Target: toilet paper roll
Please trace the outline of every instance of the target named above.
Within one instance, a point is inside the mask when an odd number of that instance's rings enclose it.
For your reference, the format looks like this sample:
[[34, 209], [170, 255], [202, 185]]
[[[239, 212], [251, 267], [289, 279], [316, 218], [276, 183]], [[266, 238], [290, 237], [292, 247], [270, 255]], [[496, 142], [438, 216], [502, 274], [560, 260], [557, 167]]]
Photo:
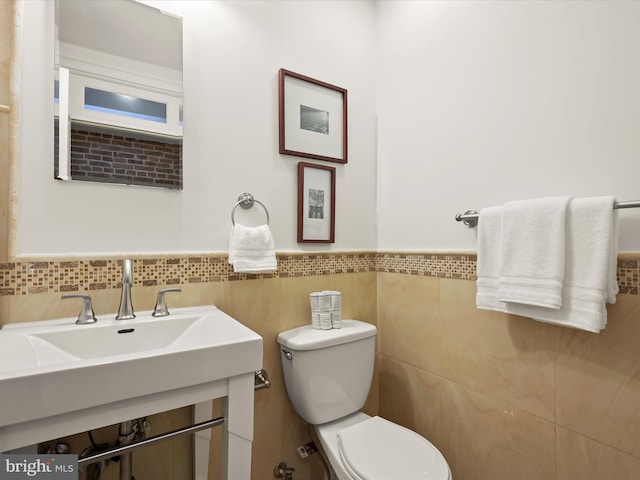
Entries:
[[341, 292], [339, 291], [326, 290], [322, 292], [328, 295], [329, 295], [330, 301], [330, 309], [332, 310], [336, 310], [341, 308]]
[[320, 329], [324, 330], [328, 330], [332, 329], [332, 317], [330, 312], [321, 312], [316, 314], [319, 316]]
[[312, 312], [325, 311], [331, 309], [331, 296], [324, 292], [314, 292], [310, 294], [310, 303]]
[[342, 317], [341, 310], [332, 310], [331, 313], [331, 320], [332, 328], [337, 329], [341, 328], [342, 324]]
[[321, 315], [317, 312], [312, 312], [311, 315], [311, 320], [312, 328], [317, 329], [321, 329], [320, 316]]

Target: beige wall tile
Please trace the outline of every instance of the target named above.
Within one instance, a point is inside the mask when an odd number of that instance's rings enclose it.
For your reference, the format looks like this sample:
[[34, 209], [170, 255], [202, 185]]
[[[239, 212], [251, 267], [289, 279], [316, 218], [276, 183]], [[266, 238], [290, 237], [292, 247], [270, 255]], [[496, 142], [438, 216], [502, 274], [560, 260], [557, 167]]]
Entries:
[[[310, 323], [309, 292], [330, 288], [344, 291], [343, 305], [352, 312], [364, 312], [359, 318], [373, 322], [376, 308], [376, 272], [323, 276], [262, 279], [181, 285], [182, 292], [169, 294], [167, 298], [169, 309], [198, 304], [214, 304], [262, 336], [264, 340], [264, 365], [270, 376], [272, 387], [255, 393], [254, 443], [252, 465], [252, 477], [256, 479], [270, 478], [277, 463], [283, 461], [297, 469], [295, 478], [302, 480], [322, 479], [324, 470], [318, 454], [304, 460], [298, 457], [296, 447], [311, 440], [307, 425], [294, 411], [286, 393], [280, 360], [280, 350], [276, 340], [278, 332], [300, 325]], [[134, 465], [137, 465], [139, 476], [152, 470], [161, 478], [180, 480], [191, 477], [185, 471], [191, 468], [191, 439], [177, 440], [168, 443], [160, 442], [158, 449], [135, 455]], [[17, 295], [0, 297], [0, 312], [11, 312], [12, 319], [19, 318], [25, 321], [76, 316], [80, 307], [72, 300], [61, 301], [59, 293], [31, 295]], [[90, 291], [97, 317], [115, 314], [120, 300], [120, 289]], [[163, 286], [144, 287], [136, 285], [131, 292], [136, 311], [152, 310], [158, 292]], [[214, 431], [213, 435], [210, 479], [218, 478], [220, 434]], [[377, 380], [374, 384], [367, 405], [369, 413], [377, 414]], [[118, 465], [109, 467], [102, 477], [108, 480], [117, 478]], [[162, 456], [165, 460], [145, 469], [148, 464], [156, 460], [155, 454]], [[79, 449], [86, 441], [86, 434], [79, 434], [77, 443]], [[166, 430], [155, 419], [154, 433]], [[170, 412], [164, 423], [173, 421], [174, 412]], [[115, 433], [107, 432], [105, 438], [110, 439]], [[166, 477], [168, 471], [174, 472], [172, 477]]]
[[442, 404], [445, 381], [439, 377], [381, 354], [379, 373], [380, 382], [383, 387], [380, 391], [380, 415], [389, 420], [411, 429], [424, 436], [439, 449], [444, 448], [442, 426]]
[[[286, 302], [282, 294], [280, 279], [262, 279], [239, 282], [228, 282], [228, 291], [229, 307], [227, 313], [263, 337], [263, 367], [270, 373], [272, 382], [282, 385], [282, 370], [280, 362], [280, 349], [276, 339], [279, 332], [288, 328], [289, 323], [284, 315], [282, 306]], [[270, 389], [266, 394], [272, 394]]]
[[556, 431], [557, 445], [557, 478], [563, 480], [628, 480], [640, 478], [640, 458], [630, 455], [561, 427], [557, 427]]
[[[58, 318], [73, 317], [80, 313], [81, 303], [78, 299], [61, 299], [62, 293], [47, 293], [35, 295], [14, 295], [2, 297], [8, 306], [6, 316], [0, 316], [0, 323], [8, 323], [46, 320]], [[227, 282], [187, 285], [182, 285], [180, 293], [168, 293], [165, 298], [169, 310], [181, 307], [212, 304], [218, 306], [223, 312], [227, 294]], [[121, 293], [121, 289], [107, 289], [77, 292], [90, 294], [94, 311], [99, 321], [102, 316], [113, 315], [118, 311]], [[156, 286], [151, 287], [133, 286], [132, 291], [132, 300], [135, 312], [148, 311], [153, 310], [159, 289], [168, 287]]]
[[441, 371], [443, 376], [472, 389], [499, 399], [521, 409], [550, 420], [554, 419], [554, 361], [559, 328], [530, 319], [477, 309], [475, 305], [475, 283], [470, 281], [441, 279], [441, 311], [444, 324], [442, 346]]
[[[454, 468], [454, 478], [479, 480], [499, 478], [512, 479], [525, 478], [565, 480], [564, 472], [577, 472], [579, 479], [582, 469], [564, 464], [556, 477], [555, 422], [592, 438], [608, 455], [630, 453], [623, 465], [621, 474], [610, 478], [624, 478], [630, 468], [633, 473], [638, 455], [636, 411], [640, 400], [640, 362], [636, 354], [640, 338], [640, 296], [619, 294], [617, 304], [609, 307], [609, 323], [605, 331], [597, 335], [545, 324], [524, 318], [477, 310], [475, 306], [475, 286], [473, 281], [439, 279], [439, 307], [442, 329], [441, 341], [432, 349], [441, 352], [439, 374], [448, 387], [449, 395], [443, 402], [443, 436], [447, 437], [441, 449]], [[380, 273], [379, 278], [379, 321], [381, 333], [380, 414], [418, 431], [422, 429], [410, 406], [433, 401], [420, 388], [420, 380], [426, 373], [415, 367], [425, 363], [418, 347], [431, 348], [419, 335], [421, 331], [413, 323], [391, 323], [389, 319], [399, 315], [389, 303], [420, 290], [423, 279], [417, 276]]]
[[12, 6], [13, 2], [7, 0], [0, 2], [0, 104], [8, 105], [9, 99], [10, 66], [12, 49], [11, 35], [12, 29]]
[[257, 480], [268, 477], [272, 472], [275, 465], [281, 461], [283, 444], [285, 438], [283, 417], [281, 405], [286, 400], [280, 373], [274, 368], [267, 371], [272, 374], [271, 379], [274, 384], [271, 388], [256, 391], [254, 409], [254, 439], [252, 453], [252, 478]]
[[640, 358], [638, 354], [640, 343], [640, 296], [630, 295], [619, 295], [616, 304], [608, 307], [609, 320], [606, 329], [599, 334], [595, 334], [571, 330], [563, 331], [557, 364], [557, 423], [572, 430], [640, 458], [640, 443], [637, 438], [640, 427], [640, 418], [637, 413], [640, 402]]
[[338, 274], [325, 277], [325, 280], [321, 283], [325, 286], [314, 291], [329, 290], [333, 290], [341, 292], [341, 297], [343, 318], [347, 318], [351, 319], [356, 318], [355, 313], [357, 291], [353, 274]]
[[279, 461], [283, 461], [290, 467], [295, 468], [294, 478], [297, 480], [321, 480], [323, 468], [319, 453], [301, 460], [296, 451], [297, 447], [307, 443], [314, 438], [312, 428], [296, 414], [287, 396], [285, 390], [283, 400], [281, 404], [282, 423], [281, 430], [282, 434], [281, 439], [281, 450], [278, 462], [273, 463], [263, 462], [261, 472], [262, 476], [258, 475], [256, 479], [272, 478], [273, 469]]
[[328, 276], [309, 276], [280, 278], [283, 302], [282, 311], [283, 318], [291, 325], [284, 329], [311, 323], [310, 311], [309, 294], [316, 291], [329, 290], [336, 290], [342, 293], [342, 316], [346, 319], [356, 319], [376, 324], [376, 313], [377, 307], [376, 296], [377, 272], [341, 274]]
[[265, 468], [270, 465], [271, 470], [281, 459], [281, 443], [273, 440], [282, 438], [282, 428], [280, 408], [283, 392], [283, 385], [280, 361], [280, 351], [275, 338], [287, 323], [282, 314], [283, 299], [281, 290], [280, 279], [260, 279], [256, 280], [229, 282], [228, 289], [229, 309], [228, 313], [242, 323], [263, 337], [263, 367], [269, 372], [273, 386], [269, 389], [256, 392], [255, 401], [253, 467], [252, 476], [257, 479], [265, 477]]
[[0, 328], [5, 321], [9, 316], [9, 297], [7, 296], [0, 296]]
[[446, 447], [444, 448], [455, 480], [491, 480], [495, 479], [514, 480], [543, 480], [555, 479], [555, 428], [554, 424], [504, 403], [451, 382], [447, 382], [447, 393], [443, 403], [443, 431]]
[[351, 297], [355, 303], [350, 306], [351, 310], [351, 318], [357, 319], [371, 323], [377, 324], [377, 272], [367, 272], [365, 273], [358, 273], [352, 274], [354, 286], [354, 293]]
[[[35, 321], [77, 316], [81, 308], [81, 300], [77, 299], [61, 300], [61, 294], [53, 293], [52, 294], [24, 295], [19, 295], [7, 296], [9, 312], [8, 310], [8, 317], [3, 319], [3, 323], [9, 323]], [[92, 294], [92, 302], [95, 314], [98, 319], [107, 311], [116, 312], [119, 299], [119, 292], [106, 290], [102, 290], [98, 293]], [[108, 303], [117, 305], [114, 309], [106, 310], [104, 305]], [[113, 297], [112, 301], [109, 297]]]
[[[315, 478], [313, 472], [318, 470], [318, 457], [303, 460], [298, 458], [296, 448], [310, 440], [306, 424], [294, 411], [288, 398], [284, 384], [277, 334], [293, 327], [310, 323], [309, 293], [334, 287], [328, 277], [318, 276], [304, 277], [228, 282], [229, 314], [261, 335], [264, 341], [264, 367], [269, 373], [272, 384], [272, 388], [256, 392], [254, 443], [252, 465], [252, 478], [256, 479], [271, 478], [275, 465], [282, 461], [296, 469], [295, 477], [302, 480]], [[349, 283], [348, 279], [343, 279], [344, 285]]]
[[[169, 476], [175, 479], [192, 477], [192, 463], [188, 458], [193, 454], [192, 437], [187, 435], [167, 441], [159, 442], [148, 448], [141, 448], [133, 452], [133, 473], [136, 478], [163, 478]], [[152, 427], [151, 436], [191, 425], [193, 418], [192, 407], [185, 407], [171, 411], [169, 416], [166, 412], [148, 417]], [[115, 470], [119, 469], [116, 463]]]
[[[281, 432], [280, 457], [278, 461], [285, 461], [287, 465], [296, 469], [294, 478], [302, 480], [323, 479], [324, 468], [318, 454], [306, 459], [300, 459], [295, 451], [297, 447], [311, 440], [307, 424], [295, 413], [284, 387], [279, 349], [275, 337], [281, 331], [311, 323], [310, 314], [309, 296], [311, 292], [329, 289], [341, 291], [342, 297], [343, 318], [354, 318], [373, 323], [371, 316], [375, 309], [376, 272], [320, 276], [280, 278], [280, 287], [281, 317], [273, 341], [277, 349], [274, 368], [269, 371], [272, 376], [273, 387], [264, 393], [274, 396], [275, 402], [280, 402], [281, 411], [278, 416], [275, 409], [266, 413], [280, 419], [281, 424], [276, 426]], [[263, 476], [254, 478], [268, 478], [267, 474], [271, 475], [276, 463], [271, 459], [253, 463]], [[374, 381], [366, 406], [368, 413], [377, 414], [377, 385], [374, 372]], [[274, 443], [274, 428], [266, 432], [270, 442]]]
[[[640, 338], [640, 295], [619, 295], [617, 304], [609, 308], [609, 326], [597, 336], [523, 318], [476, 310], [474, 281], [393, 273], [362, 272], [332, 275], [266, 278], [181, 285], [182, 293], [167, 296], [169, 308], [213, 303], [264, 337], [264, 367], [268, 370], [273, 387], [256, 392], [254, 442], [252, 466], [254, 479], [271, 478], [275, 464], [283, 460], [296, 469], [296, 480], [322, 480], [323, 468], [318, 455], [302, 461], [294, 449], [310, 439], [308, 427], [295, 413], [286, 394], [276, 336], [280, 331], [310, 323], [309, 292], [330, 288], [342, 291], [344, 316], [379, 324], [378, 345], [372, 388], [364, 411], [372, 415], [379, 414], [419, 432], [439, 447], [451, 465], [455, 480], [535, 479], [553, 480], [601, 478], [612, 470], [612, 480], [637, 477], [638, 448], [635, 441], [640, 426], [635, 415], [640, 399], [640, 362], [636, 354]], [[0, 296], [0, 319], [41, 320], [78, 314], [79, 306], [75, 301], [60, 301], [60, 293]], [[190, 468], [191, 443], [186, 441], [169, 443], [161, 453], [172, 459], [161, 468], [171, 469], [176, 480]], [[115, 313], [119, 305], [120, 289], [91, 290], [97, 317]], [[135, 311], [152, 309], [160, 286], [135, 287], [133, 293]], [[217, 432], [213, 432], [212, 479], [216, 478], [220, 443]], [[102, 478], [115, 480], [118, 466], [110, 466]], [[156, 457], [136, 454], [139, 468]], [[86, 433], [74, 436], [80, 448], [87, 445]], [[154, 420], [154, 434], [160, 424]]]
[[[136, 478], [151, 478], [180, 480], [192, 477], [192, 440], [190, 436], [186, 435], [134, 450], [132, 459], [133, 473]], [[156, 435], [192, 424], [192, 407], [186, 407], [150, 416], [151, 430], [150, 435]], [[79, 454], [92, 446], [88, 434], [82, 433], [61, 439], [55, 439], [41, 443], [40, 451], [44, 452], [51, 443], [63, 442], [70, 446], [71, 452]], [[91, 431], [94, 441], [105, 448], [114, 447], [118, 434], [118, 425], [112, 425]], [[119, 463], [112, 461], [107, 461], [105, 468], [101, 472], [100, 480], [119, 480]], [[79, 473], [79, 480], [86, 480], [85, 471]], [[94, 449], [91, 453], [97, 453]]]
[[390, 273], [381, 273], [378, 277], [378, 308], [379, 350], [383, 354], [433, 373], [438, 373], [440, 369], [440, 353], [442, 330], [443, 326], [439, 302], [439, 278], [412, 276]]
[[309, 294], [315, 291], [319, 291], [327, 288], [329, 281], [323, 277], [319, 278], [315, 276], [297, 277], [281, 278], [280, 281], [282, 297], [282, 330], [285, 330], [311, 323], [311, 315]]
[[[9, 199], [10, 181], [9, 174], [10, 170], [9, 165], [9, 113], [0, 111], [0, 171], [4, 172], [0, 179], [0, 262], [7, 261], [9, 255], [8, 251], [9, 233]], [[0, 97], [4, 93], [8, 93], [0, 84]], [[3, 14], [1, 9], [5, 7], [0, 7], [0, 18]], [[0, 23], [0, 32], [3, 32], [3, 27]], [[2, 34], [0, 34], [0, 42], [2, 42]], [[0, 104], [4, 103], [0, 98]], [[3, 18], [0, 22], [4, 22]]]
[[[219, 308], [224, 311], [223, 305], [226, 293], [226, 283], [218, 282], [216, 283], [199, 283], [183, 285], [179, 285], [181, 292], [169, 292], [165, 294], [165, 302], [170, 313], [175, 308], [202, 305], [215, 305]], [[166, 288], [175, 288], [171, 285], [160, 285], [147, 287], [139, 286], [132, 287], [132, 301], [136, 311], [148, 311], [154, 309], [159, 291]], [[120, 292], [119, 288], [116, 292], [117, 303], [110, 303], [108, 308], [115, 309], [110, 311], [117, 311], [120, 300]], [[94, 295], [99, 291], [96, 291], [91, 293]]]
[[381, 354], [377, 353], [375, 359], [373, 377], [368, 397], [362, 409], [363, 412], [371, 416], [378, 415], [379, 413], [380, 374]]

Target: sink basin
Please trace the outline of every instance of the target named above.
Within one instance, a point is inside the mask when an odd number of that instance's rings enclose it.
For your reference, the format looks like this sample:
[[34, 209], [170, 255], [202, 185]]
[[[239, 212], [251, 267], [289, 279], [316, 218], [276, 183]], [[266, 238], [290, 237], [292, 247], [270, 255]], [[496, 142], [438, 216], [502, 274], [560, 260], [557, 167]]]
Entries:
[[0, 330], [0, 431], [4, 427], [137, 398], [150, 398], [160, 392], [178, 391], [258, 370], [262, 367], [262, 338], [254, 332], [214, 306], [175, 308], [168, 317], [153, 318], [150, 311], [136, 313], [136, 319], [116, 321], [114, 315], [101, 315], [95, 324], [75, 325], [76, 317], [45, 321], [7, 324]]
[[110, 322], [106, 324], [100, 322], [86, 328], [78, 328], [74, 325], [63, 329], [56, 329], [32, 334], [28, 337], [37, 350], [43, 341], [67, 354], [84, 359], [88, 359], [138, 353], [179, 345], [193, 344], [199, 340], [197, 334], [207, 327], [200, 324], [207, 321], [206, 316], [196, 316], [166, 317], [161, 319], [140, 320], [130, 323], [126, 321]]

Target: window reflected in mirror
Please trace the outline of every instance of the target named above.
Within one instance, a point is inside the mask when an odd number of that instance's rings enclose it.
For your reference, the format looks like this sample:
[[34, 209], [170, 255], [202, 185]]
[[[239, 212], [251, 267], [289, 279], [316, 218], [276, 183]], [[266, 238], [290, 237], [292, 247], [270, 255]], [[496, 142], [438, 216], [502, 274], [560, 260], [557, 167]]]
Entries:
[[167, 123], [167, 105], [161, 102], [153, 101], [93, 88], [85, 87], [84, 92], [84, 109], [126, 116], [139, 119], [153, 121], [161, 123]]

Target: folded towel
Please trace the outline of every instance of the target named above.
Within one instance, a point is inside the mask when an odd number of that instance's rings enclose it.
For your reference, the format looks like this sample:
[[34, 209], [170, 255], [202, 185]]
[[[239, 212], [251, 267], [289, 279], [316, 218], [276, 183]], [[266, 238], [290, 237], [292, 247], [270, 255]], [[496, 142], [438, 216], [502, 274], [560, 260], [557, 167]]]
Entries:
[[249, 227], [236, 223], [231, 229], [229, 253], [229, 263], [233, 265], [235, 272], [244, 273], [257, 273], [268, 272], [277, 270], [277, 263], [273, 238], [269, 226], [265, 224], [260, 226], [253, 227]]
[[506, 311], [505, 303], [499, 300], [500, 254], [502, 227], [502, 220], [503, 206], [483, 208], [479, 214], [477, 244], [477, 282], [476, 307], [482, 309], [500, 311]]
[[[612, 304], [616, 303], [616, 296], [619, 292], [619, 285], [617, 281], [617, 263], [619, 244], [619, 221], [618, 210], [613, 208], [613, 204], [615, 204], [615, 197], [605, 197], [607, 205], [611, 201], [612, 214], [611, 219], [611, 229], [612, 227], [611, 237], [609, 240], [609, 249], [607, 271], [607, 278], [606, 299], [607, 303]], [[603, 215], [607, 213], [604, 211]]]
[[618, 290], [617, 275], [618, 224], [618, 211], [613, 209], [614, 197], [591, 197], [571, 200], [567, 211], [566, 250], [564, 280], [561, 308], [557, 310], [513, 303], [504, 304], [506, 312], [533, 318], [537, 320], [585, 330], [597, 333], [605, 327], [607, 322], [606, 303], [615, 303]]
[[565, 222], [567, 207], [571, 196], [549, 197], [530, 200], [508, 202], [503, 206], [500, 263], [499, 297], [500, 301], [559, 309], [562, 303], [562, 287], [565, 263]]

